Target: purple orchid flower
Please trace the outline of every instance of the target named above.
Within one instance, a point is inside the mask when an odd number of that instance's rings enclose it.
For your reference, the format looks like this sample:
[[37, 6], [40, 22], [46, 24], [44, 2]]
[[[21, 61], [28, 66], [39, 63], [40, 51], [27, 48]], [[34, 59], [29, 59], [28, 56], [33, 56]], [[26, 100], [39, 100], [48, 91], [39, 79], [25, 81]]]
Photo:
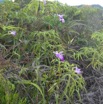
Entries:
[[53, 52], [56, 56], [58, 58], [62, 61], [64, 61], [64, 58], [63, 51], [60, 52], [56, 51], [54, 52]]
[[64, 17], [62, 20], [61, 18], [61, 22], [64, 23], [65, 23]]
[[10, 34], [14, 36], [16, 35], [16, 31], [9, 31], [9, 35]]
[[62, 21], [60, 22], [65, 23], [65, 21], [63, 17], [65, 15], [62, 15], [58, 14], [59, 18], [59, 21]]
[[78, 67], [75, 67], [75, 73], [80, 74], [82, 74], [81, 68], [80, 70]]

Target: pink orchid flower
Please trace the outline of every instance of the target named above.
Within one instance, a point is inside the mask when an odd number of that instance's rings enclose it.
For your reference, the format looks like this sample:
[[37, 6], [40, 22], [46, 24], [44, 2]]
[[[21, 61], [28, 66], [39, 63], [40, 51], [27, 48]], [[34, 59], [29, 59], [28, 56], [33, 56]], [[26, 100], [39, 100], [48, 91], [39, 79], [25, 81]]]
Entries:
[[58, 58], [62, 61], [64, 61], [64, 58], [63, 51], [60, 52], [56, 51], [54, 52], [53, 52], [57, 58]]
[[75, 73], [80, 74], [82, 74], [81, 68], [80, 70], [78, 67], [75, 67]]
[[58, 14], [59, 18], [59, 21], [62, 21], [60, 22], [65, 23], [65, 21], [63, 17], [65, 15], [62, 15]]
[[16, 35], [16, 31], [9, 31], [9, 35], [10, 34], [14, 36]]

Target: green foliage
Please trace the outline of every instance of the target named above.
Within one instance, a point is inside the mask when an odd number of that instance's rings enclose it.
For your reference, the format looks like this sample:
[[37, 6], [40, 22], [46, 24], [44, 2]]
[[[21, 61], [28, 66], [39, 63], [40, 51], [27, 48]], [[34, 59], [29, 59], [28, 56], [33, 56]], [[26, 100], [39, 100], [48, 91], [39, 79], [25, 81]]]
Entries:
[[[55, 100], [57, 95], [58, 95], [58, 102], [57, 104], [61, 103], [65, 97], [67, 99], [66, 102], [67, 103], [72, 103], [73, 101], [73, 95], [77, 95], [79, 98], [80, 100], [80, 90], [81, 90], [85, 87], [83, 87], [85, 83], [84, 84], [84, 80], [80, 74], [80, 76], [75, 73], [74, 70], [74, 64], [71, 64], [67, 62], [59, 62], [57, 63], [57, 60], [55, 60], [53, 61], [54, 65], [53, 67], [52, 65], [52, 68], [50, 72], [49, 79], [46, 79], [46, 81], [49, 80], [48, 83], [49, 84], [50, 82], [50, 89], [47, 91], [50, 92], [49, 94], [55, 93], [56, 97], [55, 95]], [[55, 64], [56, 62], [57, 64]], [[53, 82], [54, 80], [54, 84]]]
[[74, 53], [74, 57], [79, 60], [82, 60], [89, 61], [89, 65], [87, 66], [91, 65], [95, 68], [97, 69], [101, 69], [103, 66], [103, 58], [102, 60], [103, 52], [103, 45], [102, 47], [103, 41], [103, 35], [102, 31], [100, 32], [96, 32], [91, 35], [91, 38], [92, 44], [89, 44], [89, 47], [84, 47], [80, 49], [77, 53]]
[[20, 98], [19, 95], [15, 90], [15, 85], [10, 82], [10, 81], [6, 79], [0, 74], [0, 103], [3, 104], [25, 104], [26, 103], [26, 99], [24, 98]]
[[[60, 61], [56, 59], [55, 59], [51, 62], [51, 66], [41, 65], [36, 66], [35, 64], [30, 68], [29, 69], [25, 69], [23, 68], [20, 72], [20, 76], [18, 76], [20, 80], [16, 79], [17, 82], [16, 82], [19, 87], [19, 93], [23, 94], [24, 97], [29, 100], [29, 102], [35, 103], [42, 104], [48, 103], [53, 101], [55, 104], [55, 100], [57, 104], [64, 102], [63, 101], [63, 99], [66, 99], [66, 103], [70, 103], [72, 104], [73, 100], [74, 100], [74, 96], [77, 96], [80, 101], [81, 99], [80, 92], [86, 88], [84, 88], [85, 82], [82, 76], [83, 75], [79, 75], [75, 73], [74, 69], [75, 65], [73, 64], [68, 63], [67, 61], [63, 62]], [[27, 92], [29, 94], [26, 96]], [[24, 91], [21, 90], [23, 89]], [[15, 77], [14, 78], [15, 80]], [[24, 86], [26, 87], [23, 87]]]
[[[3, 104], [17, 104], [15, 103], [22, 104], [47, 104], [51, 103], [56, 104], [60, 104], [65, 102], [67, 104], [75, 104], [74, 98], [78, 99], [81, 104], [81, 93], [85, 88], [85, 81], [82, 74], [76, 74], [75, 69], [76, 65], [82, 69], [81, 62], [86, 65], [86, 67], [91, 66], [97, 69], [101, 69], [103, 66], [103, 45], [102, 47], [103, 41], [103, 31], [94, 32], [102, 29], [102, 19], [101, 10], [90, 7], [80, 7], [82, 8], [75, 7], [71, 7], [67, 5], [64, 5], [56, 1], [54, 2], [47, 1], [46, 6], [42, 1], [34, 0], [18, 0], [15, 2], [6, 1], [0, 5], [0, 62], [0, 66], [5, 65], [5, 71], [3, 72], [5, 79], [1, 74], [0, 79], [0, 103]], [[59, 51], [57, 52], [63, 51], [64, 56], [65, 60], [64, 62], [60, 61], [57, 57], [55, 57], [54, 51]], [[59, 19], [58, 14], [64, 14], [65, 23], [62, 23]], [[9, 31], [16, 31], [16, 35], [14, 37]], [[4, 63], [9, 61], [10, 66]]]
[[[42, 96], [43, 97], [41, 98], [40, 98], [40, 102], [44, 104], [46, 103], [43, 92], [42, 91], [40, 87], [36, 84], [31, 82], [32, 81], [23, 80], [22, 81], [18, 81], [18, 83], [24, 84], [27, 85], [31, 85], [38, 89], [38, 90]], [[36, 91], [33, 96], [37, 96]], [[40, 94], [38, 97], [41, 97]], [[33, 92], [32, 91], [32, 93], [33, 93]], [[38, 103], [39, 103], [39, 102], [38, 101]]]
[[62, 42], [59, 35], [53, 30], [49, 30], [51, 31], [38, 32], [38, 33], [34, 35], [35, 43], [32, 47], [33, 47], [33, 52], [34, 52], [36, 56], [35, 59], [36, 57], [39, 58], [39, 62], [43, 62], [44, 64], [44, 61], [47, 66], [47, 62], [50, 63], [50, 61], [54, 58], [53, 55], [53, 51], [59, 50], [58, 51], [64, 50], [62, 43]]

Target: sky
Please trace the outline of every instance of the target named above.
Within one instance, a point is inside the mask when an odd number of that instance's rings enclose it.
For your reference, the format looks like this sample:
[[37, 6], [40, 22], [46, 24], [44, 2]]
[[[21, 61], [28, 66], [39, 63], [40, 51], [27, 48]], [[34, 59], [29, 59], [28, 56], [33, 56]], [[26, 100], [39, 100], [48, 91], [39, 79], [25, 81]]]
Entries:
[[66, 3], [71, 6], [79, 5], [83, 4], [88, 5], [94, 4], [98, 4], [102, 6], [103, 6], [103, 0], [56, 0], [58, 1], [65, 4]]

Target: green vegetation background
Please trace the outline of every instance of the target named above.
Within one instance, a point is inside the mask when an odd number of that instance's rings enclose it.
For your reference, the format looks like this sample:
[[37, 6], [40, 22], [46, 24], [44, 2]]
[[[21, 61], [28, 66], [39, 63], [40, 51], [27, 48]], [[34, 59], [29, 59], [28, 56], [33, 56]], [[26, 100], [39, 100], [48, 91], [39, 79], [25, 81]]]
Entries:
[[[42, 1], [34, 0], [18, 0], [13, 2], [7, 1], [0, 3], [0, 104], [76, 104], [75, 102], [78, 100], [79, 104], [83, 102], [81, 94], [83, 93], [87, 93], [88, 89], [87, 90], [88, 83], [86, 80], [87, 76], [91, 75], [90, 71], [93, 70], [99, 71], [102, 70], [103, 64], [103, 30], [102, 32], [103, 26], [103, 9], [90, 6], [86, 5], [78, 7], [69, 6], [65, 4], [65, 5], [58, 2], [51, 2], [47, 1], [45, 5]], [[53, 52], [58, 50], [58, 52], [63, 51], [65, 57], [65, 61], [63, 62], [56, 58]], [[83, 72], [82, 75], [75, 73], [74, 69], [77, 65]], [[65, 23], [60, 22], [57, 14], [64, 14]], [[16, 31], [16, 35], [14, 36], [9, 33], [11, 31]]]

